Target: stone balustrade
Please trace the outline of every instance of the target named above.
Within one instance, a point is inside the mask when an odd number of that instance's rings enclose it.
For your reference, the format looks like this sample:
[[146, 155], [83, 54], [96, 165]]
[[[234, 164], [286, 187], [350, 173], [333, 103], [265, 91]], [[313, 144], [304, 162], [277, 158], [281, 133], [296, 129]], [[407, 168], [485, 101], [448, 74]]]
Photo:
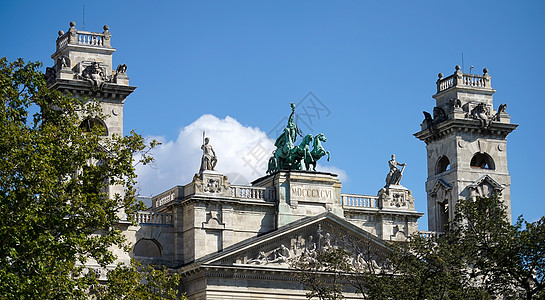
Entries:
[[443, 78], [443, 74], [441, 73], [438, 74], [439, 79], [437, 81], [437, 92], [441, 92], [446, 90], [455, 86], [463, 86], [483, 88], [491, 88], [491, 83], [490, 76], [487, 69], [483, 69], [483, 75], [469, 74], [465, 74], [460, 70], [460, 66], [456, 66], [456, 70], [454, 74]]
[[84, 31], [80, 31], [75, 28], [75, 23], [71, 21], [69, 31], [65, 33], [63, 31], [59, 31], [59, 36], [56, 42], [58, 51], [69, 44], [76, 45], [92, 46], [97, 47], [111, 48], [110, 41], [111, 34], [110, 34], [108, 25], [104, 25], [104, 33], [99, 33]]
[[341, 194], [342, 203], [343, 207], [351, 207], [372, 208], [378, 208], [378, 196], [363, 195], [349, 194]]
[[437, 86], [437, 92], [443, 91], [456, 85], [455, 80], [455, 75], [451, 75], [447, 77], [439, 80], [438, 79]]
[[486, 87], [486, 79], [484, 76], [469, 74], [463, 74], [462, 79], [463, 86], [464, 85], [468, 86], [481, 87]]
[[432, 231], [418, 231], [418, 235], [423, 238], [428, 239], [435, 238], [444, 233], [440, 232]]
[[252, 199], [257, 200], [272, 201], [276, 200], [276, 195], [275, 190], [271, 188], [259, 187], [242, 186], [230, 185], [230, 196], [234, 198], [243, 199]]
[[82, 31], [77, 31], [76, 34], [76, 38], [77, 44], [82, 45], [103, 46], [104, 46], [104, 44], [105, 34], [101, 33], [97, 33]]
[[168, 213], [159, 213], [143, 211], [140, 211], [135, 214], [136, 223], [141, 224], [172, 224], [172, 214]]
[[57, 50], [58, 50], [66, 46], [69, 42], [69, 34], [67, 33], [65, 34], [64, 34], [57, 39]]

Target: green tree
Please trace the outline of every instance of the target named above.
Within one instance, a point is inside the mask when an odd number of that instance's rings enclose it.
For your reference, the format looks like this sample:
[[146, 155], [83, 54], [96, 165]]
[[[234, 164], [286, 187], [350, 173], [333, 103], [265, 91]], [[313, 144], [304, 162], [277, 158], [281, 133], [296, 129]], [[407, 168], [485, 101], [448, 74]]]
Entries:
[[456, 218], [451, 225], [452, 230], [444, 234], [430, 238], [414, 235], [405, 243], [391, 243], [387, 263], [377, 270], [363, 270], [348, 262], [353, 261], [354, 255], [348, 246], [345, 250], [331, 249], [322, 253], [311, 263], [299, 263], [293, 264], [302, 271], [298, 278], [310, 291], [308, 298], [333, 299], [341, 299], [346, 291], [358, 292], [364, 299], [494, 299], [500, 295], [512, 299], [545, 299], [545, 216], [533, 223], [526, 222], [520, 216], [515, 225], [509, 224], [505, 208], [499, 195], [489, 197], [464, 200], [458, 201]]
[[[0, 299], [86, 299], [90, 289], [98, 283], [96, 274], [82, 267], [91, 258], [103, 267], [114, 262], [116, 258], [110, 249], [117, 247], [128, 250], [119, 226], [119, 211], [124, 211], [129, 215], [143, 206], [135, 200], [133, 155], [144, 152], [142, 163], [148, 163], [152, 160], [146, 153], [147, 148], [142, 137], [132, 132], [127, 136], [104, 137], [98, 125], [91, 129], [80, 126], [82, 119], [103, 117], [97, 103], [67, 96], [47, 88], [44, 76], [39, 70], [41, 63], [26, 63], [21, 59], [10, 63], [3, 57], [0, 62]], [[108, 198], [109, 185], [123, 186], [125, 193]], [[137, 267], [127, 266], [124, 271], [138, 272]]]
[[545, 216], [535, 222], [526, 222], [521, 215], [513, 226], [509, 223], [504, 205], [498, 196], [478, 197], [474, 200], [468, 200], [460, 201], [456, 208], [459, 212], [455, 221], [456, 226], [453, 234], [461, 237], [461, 245], [464, 249], [466, 262], [471, 268], [471, 276], [492, 295], [502, 295], [513, 298], [536, 299], [545, 299]]
[[108, 279], [106, 283], [102, 284], [97, 284], [91, 289], [91, 293], [99, 300], [136, 299], [151, 299], [155, 300], [170, 299], [185, 299], [176, 288], [180, 283], [180, 276], [176, 273], [171, 273], [164, 267], [160, 269], [149, 266], [142, 266], [137, 262], [133, 261], [130, 266], [120, 266], [108, 273]]

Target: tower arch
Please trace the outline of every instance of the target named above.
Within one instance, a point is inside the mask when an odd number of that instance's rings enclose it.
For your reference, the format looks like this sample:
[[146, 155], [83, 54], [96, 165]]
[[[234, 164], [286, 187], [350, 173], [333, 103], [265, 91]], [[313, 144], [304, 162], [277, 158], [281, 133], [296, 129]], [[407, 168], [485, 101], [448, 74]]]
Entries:
[[136, 244], [133, 246], [133, 253], [135, 256], [150, 257], [161, 257], [162, 255], [162, 248], [160, 244], [157, 240], [153, 239], [149, 239], [143, 238], [139, 240], [138, 240]]
[[81, 128], [83, 132], [90, 132], [93, 130], [98, 129], [98, 132], [103, 136], [107, 136], [109, 135], [108, 128], [106, 124], [102, 119], [98, 118], [86, 118], [81, 122], [80, 127]]
[[478, 169], [495, 170], [495, 164], [493, 158], [489, 155], [490, 154], [477, 152], [473, 156], [470, 161], [470, 167], [474, 169]]
[[442, 155], [437, 161], [435, 171], [436, 169], [436, 174], [439, 174], [448, 170], [450, 170], [450, 161], [446, 155]]

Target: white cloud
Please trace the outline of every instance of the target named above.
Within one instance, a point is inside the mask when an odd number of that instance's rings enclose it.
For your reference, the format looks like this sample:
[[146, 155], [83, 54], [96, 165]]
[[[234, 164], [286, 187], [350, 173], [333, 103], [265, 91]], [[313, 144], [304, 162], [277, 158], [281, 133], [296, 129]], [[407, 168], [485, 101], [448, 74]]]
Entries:
[[[138, 186], [141, 195], [146, 196], [155, 195], [176, 185], [184, 185], [190, 182], [194, 176], [199, 170], [202, 153], [201, 147], [204, 130], [219, 159], [215, 169], [228, 176], [229, 180], [232, 184], [246, 184], [266, 174], [268, 160], [275, 148], [274, 141], [258, 128], [244, 126], [235, 119], [228, 116], [222, 120], [212, 115], [206, 114], [180, 130], [177, 140], [167, 140], [163, 137], [147, 137], [147, 139], [155, 139], [163, 143], [151, 152], [155, 159], [155, 166], [138, 165], [136, 169], [138, 176]], [[317, 170], [338, 174], [341, 181], [347, 179], [346, 172], [333, 166], [318, 165]]]
[[317, 171], [330, 173], [337, 174], [338, 176], [339, 181], [343, 182], [343, 183], [348, 181], [348, 176], [346, 172], [345, 171], [334, 166], [325, 166], [318, 163], [316, 169], [318, 170]]

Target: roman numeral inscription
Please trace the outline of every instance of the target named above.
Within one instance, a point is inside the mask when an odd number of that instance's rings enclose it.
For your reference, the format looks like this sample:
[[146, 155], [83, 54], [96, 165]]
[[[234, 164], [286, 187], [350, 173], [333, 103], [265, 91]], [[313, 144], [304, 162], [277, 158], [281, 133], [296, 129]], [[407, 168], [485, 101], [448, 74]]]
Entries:
[[296, 198], [300, 200], [313, 200], [324, 201], [331, 200], [333, 196], [332, 189], [327, 189], [312, 187], [304, 187], [296, 186], [291, 188], [291, 197]]

